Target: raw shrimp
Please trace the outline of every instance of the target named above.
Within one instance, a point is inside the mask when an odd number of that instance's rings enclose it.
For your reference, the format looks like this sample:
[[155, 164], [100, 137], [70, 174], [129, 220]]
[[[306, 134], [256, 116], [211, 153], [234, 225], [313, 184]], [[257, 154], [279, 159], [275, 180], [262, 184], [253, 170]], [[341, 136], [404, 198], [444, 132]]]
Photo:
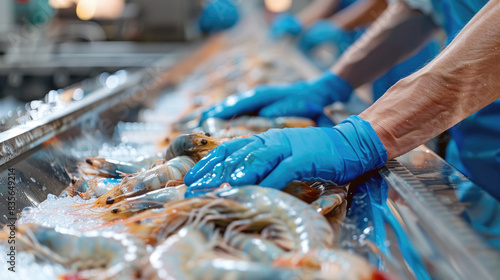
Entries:
[[321, 193], [321, 191], [314, 188], [303, 182], [299, 181], [293, 181], [285, 187], [282, 191], [290, 194], [294, 196], [307, 203], [310, 203], [314, 201], [320, 197]]
[[[246, 220], [241, 220], [228, 226], [225, 235], [227, 236], [231, 234], [230, 230], [235, 230], [239, 231], [248, 229], [268, 223], [271, 229], [285, 230], [286, 234], [291, 236], [293, 242], [283, 249], [290, 250], [296, 250], [302, 252], [306, 252], [313, 248], [326, 248], [331, 246], [333, 242], [333, 231], [323, 216], [320, 215], [306, 203], [290, 195], [275, 189], [256, 186], [248, 186], [235, 188], [214, 193], [214, 195], [221, 198], [233, 200], [248, 206], [252, 210], [248, 211]], [[274, 221], [282, 221], [282, 223], [277, 223]]]
[[336, 189], [331, 189], [327, 191], [317, 199], [310, 204], [319, 214], [325, 215], [329, 213], [344, 202], [347, 194], [345, 188], [334, 188]]
[[231, 120], [225, 120], [217, 118], [209, 118], [202, 123], [202, 129], [214, 135], [216, 135], [225, 130], [240, 129], [245, 129], [244, 131], [250, 132], [250, 134], [254, 134], [267, 131], [272, 128], [301, 127], [316, 126], [315, 122], [307, 118], [295, 117], [282, 117], [272, 118], [258, 117], [242, 116]]
[[123, 162], [111, 159], [90, 157], [85, 159], [85, 162], [79, 163], [79, 168], [83, 174], [104, 177], [119, 177], [124, 175], [122, 174], [130, 174], [144, 171], [155, 167], [155, 165], [160, 165], [178, 156], [185, 155], [189, 156], [196, 161], [200, 159], [208, 153], [212, 149], [219, 145], [222, 142], [207, 136], [204, 132], [194, 134], [187, 134], [181, 135], [172, 140], [165, 153], [164, 159], [162, 159], [155, 157], [140, 158], [129, 162]]
[[86, 191], [78, 194], [82, 197], [82, 198], [87, 200], [93, 197], [97, 197], [98, 198], [100, 197], [109, 191], [116, 186], [117, 186], [121, 183], [122, 179], [112, 178], [99, 178], [97, 179], [93, 179], [89, 180], [84, 183], [87, 187]]
[[194, 160], [187, 156], [179, 156], [153, 168], [140, 173], [130, 175], [122, 180], [121, 184], [115, 186], [105, 194], [98, 199], [95, 203], [96, 206], [102, 206], [109, 205], [132, 196], [142, 194], [147, 191], [158, 189], [166, 185], [169, 181], [183, 179], [184, 175], [194, 166], [195, 162]]
[[62, 198], [68, 196], [72, 197], [78, 195], [87, 191], [89, 187], [86, 180], [82, 178], [78, 178], [71, 176], [70, 177], [71, 180], [69, 186], [64, 189], [59, 196], [60, 197]]
[[[195, 216], [201, 217], [208, 212], [213, 213], [231, 215], [231, 213], [238, 214], [249, 210], [248, 207], [236, 202], [229, 200], [219, 199], [212, 197], [207, 197], [202, 196], [191, 198], [165, 204], [163, 209], [152, 209], [123, 220], [116, 222], [107, 223], [103, 226], [110, 226], [123, 223], [128, 225], [128, 232], [139, 237], [145, 242], [149, 244], [156, 244], [158, 240], [162, 240], [178, 231], [182, 227], [192, 222]], [[230, 221], [220, 221], [221, 224], [228, 224]]]
[[210, 135], [203, 132], [193, 134], [185, 134], [177, 136], [169, 145], [166, 150], [164, 160], [167, 161], [179, 156], [186, 155], [190, 157], [196, 161], [196, 162], [206, 155], [210, 151], [222, 143], [220, 141], [208, 136]]
[[305, 182], [293, 181], [282, 190], [308, 203], [319, 213], [323, 215], [327, 214], [340, 205], [345, 199], [347, 193], [345, 187], [339, 186], [331, 182], [319, 182], [321, 181]]
[[273, 242], [269, 240], [262, 239], [259, 234], [243, 233], [238, 234], [234, 235], [226, 241], [228, 245], [235, 248], [239, 250], [248, 257], [251, 261], [266, 262], [270, 262], [285, 253], [286, 251], [278, 246]]
[[132, 233], [144, 235], [150, 240], [156, 241], [168, 236], [176, 231], [180, 227], [189, 223], [193, 216], [198, 220], [215, 222], [220, 226], [226, 226], [224, 237], [227, 244], [236, 235], [243, 231], [249, 231], [262, 232], [263, 237], [270, 240], [286, 251], [295, 250], [306, 252], [312, 248], [321, 248], [330, 247], [333, 242], [333, 231], [324, 217], [320, 215], [309, 205], [290, 195], [274, 189], [255, 186], [245, 186], [236, 188], [224, 189], [198, 197], [167, 204], [165, 208], [156, 211], [151, 210], [122, 221], [129, 224], [129, 228]]
[[163, 207], [165, 203], [182, 200], [184, 199], [184, 194], [188, 186], [182, 184], [178, 186], [169, 186], [157, 190], [151, 191], [139, 196], [128, 198], [113, 205], [112, 209], [107, 211], [105, 215], [101, 216], [101, 218], [111, 220], [121, 218], [126, 218], [143, 211], [153, 208], [158, 208]]
[[169, 237], [156, 248], [151, 255], [142, 275], [146, 280], [173, 279], [282, 279], [291, 279], [292, 274], [290, 270], [274, 267], [267, 263], [250, 262], [245, 258], [234, 252], [227, 252], [217, 247], [218, 238], [217, 233], [206, 229], [208, 225], [203, 228], [191, 225], [183, 228], [177, 233]]
[[301, 268], [302, 279], [327, 279], [358, 280], [389, 279], [387, 276], [371, 267], [367, 261], [361, 257], [343, 250], [337, 249], [320, 249], [310, 251], [306, 253], [302, 253], [294, 252], [283, 255], [273, 261], [276, 266], [294, 268]]
[[303, 127], [314, 126], [317, 124], [312, 120], [307, 118], [299, 117], [281, 117], [273, 118], [257, 117], [241, 116], [230, 121], [230, 126], [235, 127], [243, 126], [253, 130], [260, 131], [265, 131], [272, 128], [284, 128]]
[[143, 157], [130, 161], [125, 162], [106, 158], [90, 157], [86, 158], [84, 163], [79, 163], [79, 168], [84, 174], [97, 176], [104, 177], [119, 177], [125, 173], [134, 173], [144, 171], [148, 169], [155, 163], [162, 160], [161, 158], [155, 157]]
[[[386, 275], [375, 270], [362, 258], [342, 250], [320, 249], [316, 248], [307, 252], [294, 251], [286, 254], [276, 251], [277, 255], [271, 263], [266, 259], [250, 258], [246, 257], [248, 252], [243, 251], [243, 256], [237, 251], [225, 250], [218, 239], [217, 231], [212, 230], [216, 226], [210, 222], [201, 227], [195, 223], [184, 227], [161, 243], [152, 253], [142, 275], [146, 279], [150, 280], [165, 279], [309, 279], [337, 279], [356, 280], [389, 279]], [[257, 242], [259, 238], [249, 237]]]
[[249, 136], [258, 133], [254, 130], [249, 129], [245, 127], [237, 127], [231, 126], [229, 122], [225, 120], [217, 118], [209, 118], [204, 121], [201, 127], [202, 130], [206, 131], [215, 137], [230, 137], [228, 138], [243, 136]]
[[85, 180], [81, 178], [75, 182], [73, 182], [61, 193], [59, 197], [63, 198], [61, 197], [80, 195], [82, 198], [87, 200], [93, 197], [99, 197], [111, 190], [114, 187], [121, 183], [122, 179], [112, 178], [98, 178], [89, 180]]
[[[70, 231], [59, 231], [55, 229], [42, 226], [35, 224], [23, 224], [18, 226], [16, 233], [16, 249], [34, 253], [37, 257], [58, 263], [68, 268], [69, 273], [77, 273], [82, 276], [78, 279], [87, 279], [84, 274], [88, 272], [88, 276], [98, 274], [94, 279], [108, 279], [111, 277], [116, 277], [120, 279], [136, 279], [135, 275], [139, 269], [141, 260], [146, 254], [145, 245], [140, 241], [122, 234], [118, 234], [110, 232], [99, 233], [95, 232], [91, 232], [83, 234]], [[6, 242], [8, 235], [6, 231], [0, 231], [0, 241]]]

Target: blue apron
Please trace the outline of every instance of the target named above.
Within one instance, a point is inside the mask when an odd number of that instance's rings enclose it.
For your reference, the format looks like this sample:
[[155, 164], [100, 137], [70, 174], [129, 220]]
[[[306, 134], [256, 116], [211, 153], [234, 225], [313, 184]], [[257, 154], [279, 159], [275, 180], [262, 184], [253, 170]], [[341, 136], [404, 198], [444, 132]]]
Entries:
[[347, 7], [357, 1], [358, 0], [341, 0], [341, 2], [339, 6], [339, 10], [343, 9]]
[[446, 160], [451, 164], [462, 172], [473, 181], [498, 199], [500, 199], [500, 99], [499, 99], [464, 120], [450, 129], [452, 139], [447, 149], [447, 153]]
[[[500, 99], [499, 99], [464, 120], [450, 129], [452, 139], [447, 147], [446, 160], [451, 164], [462, 172], [473, 181], [498, 199], [500, 199]], [[451, 42], [460, 31], [466, 24], [488, 1], [484, 0], [435, 0], [433, 4], [435, 5], [436, 9], [442, 11], [444, 18], [443, 27], [447, 34], [448, 38], [447, 43]]]
[[[441, 49], [441, 44], [435, 39], [432, 40], [416, 54], [404, 61], [396, 65], [375, 81], [372, 86], [373, 94], [373, 100], [375, 101], [381, 97], [385, 92], [397, 82], [402, 79], [415, 72], [424, 66], [438, 55]], [[341, 0], [340, 9], [344, 9], [358, 0]], [[360, 28], [355, 34], [351, 44], [365, 33], [365, 28]]]

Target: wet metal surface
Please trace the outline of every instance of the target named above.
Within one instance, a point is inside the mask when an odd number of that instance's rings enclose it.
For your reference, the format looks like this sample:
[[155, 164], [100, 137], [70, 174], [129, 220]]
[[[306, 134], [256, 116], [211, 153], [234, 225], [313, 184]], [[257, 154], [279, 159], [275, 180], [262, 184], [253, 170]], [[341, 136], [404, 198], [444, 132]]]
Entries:
[[133, 100], [135, 96], [145, 95], [145, 91], [149, 90], [146, 85], [158, 75], [164, 71], [158, 71], [172, 66], [173, 63], [170, 58], [160, 62], [152, 68], [145, 69], [130, 75], [124, 83], [113, 88], [105, 87], [101, 88], [90, 94], [82, 100], [68, 104], [63, 108], [45, 117], [22, 124], [0, 133], [0, 167], [20, 155], [34, 148], [50, 138], [59, 134], [76, 125], [97, 117], [101, 113], [111, 109], [119, 103], [128, 100]]

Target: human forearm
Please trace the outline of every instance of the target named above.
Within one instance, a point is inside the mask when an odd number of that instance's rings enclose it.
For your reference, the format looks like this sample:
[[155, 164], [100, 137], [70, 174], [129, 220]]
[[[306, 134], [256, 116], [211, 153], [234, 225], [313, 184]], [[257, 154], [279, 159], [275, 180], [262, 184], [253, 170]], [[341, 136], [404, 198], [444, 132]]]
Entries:
[[364, 1], [359, 1], [340, 11], [334, 15], [331, 19], [335, 23], [340, 27], [346, 30], [351, 30], [355, 28], [360, 26], [365, 25], [375, 20], [387, 7], [387, 0], [362, 0]]
[[491, 0], [469, 23], [448, 47], [435, 59], [425, 67], [416, 73], [400, 81], [394, 86], [378, 101], [359, 116], [370, 122], [387, 150], [388, 160], [405, 153], [442, 132], [500, 97], [500, 0]]
[[372, 81], [384, 73], [397, 63], [408, 57], [423, 46], [432, 35], [436, 28], [431, 18], [417, 11], [413, 10], [404, 2], [399, 2], [389, 6], [389, 7], [370, 27], [364, 35], [343, 54], [339, 61], [332, 67], [332, 71], [350, 83], [355, 88], [368, 82]]
[[302, 24], [306, 26], [321, 18], [325, 18], [331, 15], [338, 7], [340, 3], [340, 0], [316, 0], [299, 13], [298, 16]]

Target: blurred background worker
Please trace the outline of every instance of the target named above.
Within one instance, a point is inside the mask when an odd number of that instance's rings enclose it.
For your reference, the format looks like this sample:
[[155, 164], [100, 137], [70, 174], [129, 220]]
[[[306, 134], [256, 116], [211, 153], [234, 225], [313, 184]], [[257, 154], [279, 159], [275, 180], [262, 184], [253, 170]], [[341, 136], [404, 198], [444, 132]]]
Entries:
[[278, 15], [271, 25], [271, 36], [276, 39], [284, 37], [295, 37], [301, 35], [299, 41], [298, 46], [307, 54], [311, 54], [311, 52], [321, 45], [329, 45], [331, 48], [332, 56], [337, 57], [351, 45], [363, 32], [366, 25], [376, 19], [383, 11], [387, 5], [386, 0], [316, 0], [311, 3], [296, 15], [289, 13], [283, 13]]
[[500, 86], [499, 70], [500, 52], [500, 0], [487, 1], [443, 0], [438, 1], [393, 1], [389, 7], [354, 45], [346, 51], [337, 64], [316, 80], [286, 85], [261, 87], [235, 95], [208, 109], [202, 114], [202, 120], [209, 117], [230, 118], [236, 115], [253, 112], [269, 117], [291, 115], [317, 118], [321, 116], [323, 107], [336, 101], [347, 101], [353, 89], [373, 79], [424, 45], [439, 26], [445, 29], [449, 43], [475, 14], [479, 13], [450, 45], [434, 60], [419, 71], [397, 83], [378, 101], [359, 116], [353, 116], [333, 128], [316, 128], [273, 130], [256, 136], [229, 142], [217, 148], [195, 166], [184, 179], [189, 186], [188, 197], [226, 182], [235, 185], [259, 183], [263, 186], [281, 188], [290, 182], [280, 179], [283, 173], [291, 174], [290, 179], [306, 180], [319, 178], [332, 180], [340, 184], [348, 182], [366, 171], [383, 166], [386, 161], [402, 154], [449, 128], [473, 113], [479, 111], [452, 129], [453, 140], [449, 148], [448, 160], [477, 183], [499, 199], [500, 192], [494, 183], [500, 181], [500, 128], [498, 121], [500, 114]]
[[[0, 5], [0, 127], [4, 119], [22, 112], [25, 103], [42, 98], [52, 90], [60, 90], [86, 79], [97, 80], [86, 82], [84, 92], [89, 92], [102, 84], [106, 75], [123, 69], [134, 70], [149, 66], [164, 56], [165, 52], [173, 52], [181, 43], [186, 51], [203, 40], [202, 33], [214, 33], [234, 26], [240, 17], [241, 8], [231, 0], [95, 0], [1, 0]], [[80, 94], [76, 98], [82, 98], [85, 94]]]
[[[298, 37], [298, 46], [320, 69], [325, 70], [333, 65], [344, 52], [366, 31], [366, 27], [377, 18], [387, 7], [387, 0], [315, 0], [296, 15], [285, 13], [277, 16], [271, 26], [271, 37], [276, 38], [291, 36]], [[441, 46], [438, 39], [435, 38], [413, 55], [393, 67], [372, 83], [373, 101], [377, 100], [396, 82], [414, 72], [431, 60], [439, 53]]]

